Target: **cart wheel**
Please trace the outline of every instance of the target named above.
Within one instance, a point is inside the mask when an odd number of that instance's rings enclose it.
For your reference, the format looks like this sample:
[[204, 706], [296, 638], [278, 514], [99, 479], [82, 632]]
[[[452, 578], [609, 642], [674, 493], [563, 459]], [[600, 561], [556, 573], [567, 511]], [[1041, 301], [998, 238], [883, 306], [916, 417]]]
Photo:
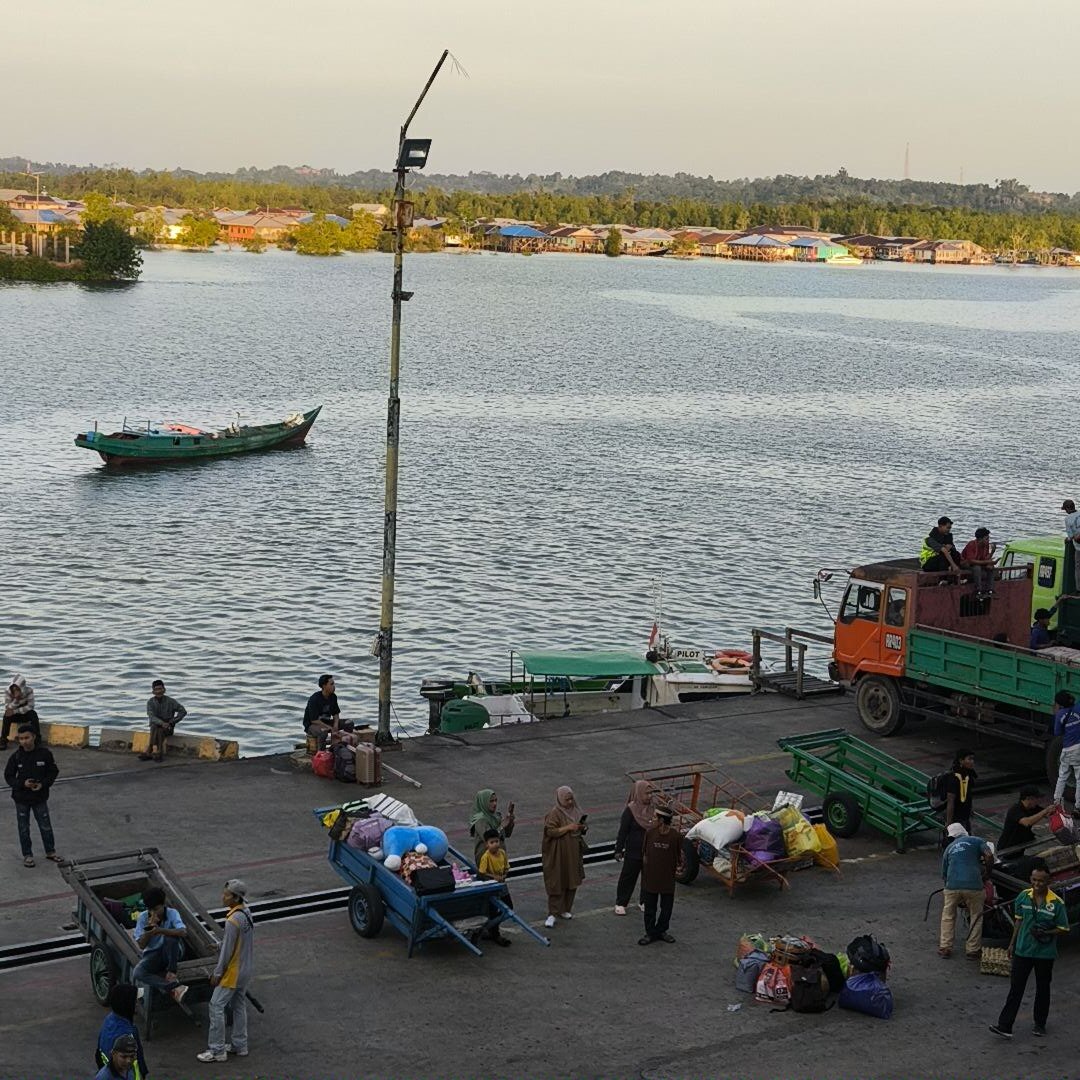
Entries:
[[[1059, 773], [1059, 765], [1063, 740], [1061, 736], [1056, 736], [1049, 741], [1046, 748], [1045, 762], [1047, 779], [1052, 789], [1056, 786]], [[1075, 789], [1073, 784], [1069, 783], [1066, 787], [1063, 797], [1066, 802], [1073, 802]]]
[[833, 792], [824, 799], [822, 808], [826, 826], [829, 832], [840, 838], [848, 838], [854, 836], [858, 830], [862, 819], [862, 812], [856, 800], [851, 794], [844, 792]]
[[700, 868], [700, 859], [696, 842], [685, 838], [682, 842], [684, 859], [682, 871], [676, 874], [676, 881], [681, 884], [688, 885], [692, 883], [698, 875]]
[[355, 932], [365, 938], [375, 937], [381, 930], [384, 919], [384, 903], [377, 889], [370, 884], [362, 883], [353, 887], [350, 893], [348, 907], [350, 921]]
[[903, 727], [905, 720], [901, 710], [900, 696], [895, 680], [876, 676], [866, 676], [857, 683], [856, 694], [856, 704], [860, 720], [868, 730], [878, 735], [887, 736], [896, 733]]
[[92, 947], [89, 961], [92, 992], [100, 1005], [106, 1006], [112, 989], [118, 982], [116, 967], [108, 949], [102, 943], [95, 943]]

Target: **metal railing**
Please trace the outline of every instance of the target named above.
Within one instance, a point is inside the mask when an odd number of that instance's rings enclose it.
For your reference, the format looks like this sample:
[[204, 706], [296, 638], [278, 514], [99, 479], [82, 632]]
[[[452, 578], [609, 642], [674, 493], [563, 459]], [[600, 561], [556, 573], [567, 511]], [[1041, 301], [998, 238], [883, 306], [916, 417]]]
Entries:
[[[803, 698], [806, 673], [805, 668], [806, 653], [810, 642], [827, 645], [831, 649], [834, 643], [832, 637], [787, 626], [782, 635], [757, 628], [752, 629], [752, 651], [751, 678], [758, 689], [765, 685], [761, 673], [762, 649], [762, 640], [767, 641], [784, 646], [784, 674], [794, 674], [794, 689], [796, 698]], [[797, 663], [794, 657], [797, 651]]]

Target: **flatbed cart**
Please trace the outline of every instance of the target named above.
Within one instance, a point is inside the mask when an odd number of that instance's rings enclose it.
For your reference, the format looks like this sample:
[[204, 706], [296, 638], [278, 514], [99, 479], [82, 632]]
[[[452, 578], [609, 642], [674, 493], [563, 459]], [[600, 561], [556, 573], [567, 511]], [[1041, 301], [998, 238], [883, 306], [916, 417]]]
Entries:
[[[350, 923], [358, 935], [367, 938], [377, 937], [386, 921], [407, 939], [408, 957], [425, 942], [446, 937], [455, 939], [477, 956], [484, 954], [477, 944], [484, 931], [495, 929], [505, 922], [514, 922], [541, 945], [550, 946], [550, 939], [539, 933], [521, 919], [505, 901], [510, 896], [506, 883], [491, 880], [457, 883], [453, 889], [420, 895], [404, 880], [366, 852], [331, 838], [329, 845], [328, 861], [337, 874], [352, 888], [347, 904]], [[451, 858], [475, 874], [477, 868], [466, 856], [451, 847], [444, 865]], [[326, 807], [312, 811], [319, 820], [336, 807]]]
[[644, 780], [650, 784], [656, 803], [667, 806], [673, 811], [673, 823], [683, 836], [683, 868], [675, 877], [679, 883], [689, 885], [697, 878], [702, 867], [725, 886], [730, 897], [739, 887], [763, 883], [775, 884], [781, 889], [791, 887], [786, 875], [790, 872], [814, 865], [812, 857], [803, 855], [763, 862], [756, 859], [753, 853], [735, 842], [726, 848], [731, 868], [726, 872], [715, 868], [712, 857], [703, 857], [703, 841], [686, 839], [685, 833], [714, 807], [737, 809], [749, 814], [767, 808], [760, 796], [721, 771], [711, 762], [695, 762], [689, 764], [629, 772], [630, 781]]
[[[167, 905], [178, 911], [187, 929], [183, 958], [177, 966], [178, 982], [190, 988], [178, 1007], [194, 1022], [198, 1023], [189, 1005], [208, 1000], [212, 991], [209, 980], [221, 949], [217, 922], [171, 868], [157, 849], [152, 847], [79, 859], [64, 859], [59, 864], [61, 875], [77, 896], [74, 917], [91, 948], [89, 961], [91, 989], [96, 1000], [105, 1007], [112, 988], [119, 983], [130, 983], [132, 971], [142, 957], [131, 928], [123, 926], [106, 902], [119, 902], [154, 885], [165, 891]], [[153, 1016], [164, 1005], [174, 1004], [170, 997], [146, 991], [140, 1004], [146, 1040], [151, 1038]]]
[[[931, 777], [841, 729], [828, 729], [777, 739], [779, 748], [792, 754], [793, 764], [785, 773], [796, 784], [823, 797], [822, 810], [825, 825], [834, 836], [845, 838], [853, 836], [864, 821], [894, 839], [898, 852], [903, 852], [911, 835], [925, 831], [942, 830], [944, 823], [926, 795]], [[1000, 823], [979, 813], [973, 817], [992, 830], [1000, 831]]]

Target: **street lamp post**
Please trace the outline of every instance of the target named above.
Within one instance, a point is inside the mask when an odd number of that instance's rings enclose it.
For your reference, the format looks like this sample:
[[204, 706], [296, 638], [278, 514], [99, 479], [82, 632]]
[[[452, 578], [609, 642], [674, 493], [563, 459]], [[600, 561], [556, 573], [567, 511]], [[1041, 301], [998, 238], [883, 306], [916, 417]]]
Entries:
[[412, 204], [405, 200], [407, 175], [410, 168], [424, 168], [431, 140], [407, 139], [408, 128], [449, 54], [444, 50], [413, 108], [400, 129], [398, 153], [395, 167], [396, 181], [393, 206], [394, 254], [393, 305], [386, 435], [386, 467], [384, 513], [384, 536], [380, 628], [374, 650], [379, 658], [378, 723], [376, 742], [381, 745], [393, 744], [390, 723], [392, 676], [394, 598], [397, 518], [398, 457], [400, 422], [399, 374], [402, 304], [414, 295], [403, 290], [403, 259], [405, 236], [412, 223]]

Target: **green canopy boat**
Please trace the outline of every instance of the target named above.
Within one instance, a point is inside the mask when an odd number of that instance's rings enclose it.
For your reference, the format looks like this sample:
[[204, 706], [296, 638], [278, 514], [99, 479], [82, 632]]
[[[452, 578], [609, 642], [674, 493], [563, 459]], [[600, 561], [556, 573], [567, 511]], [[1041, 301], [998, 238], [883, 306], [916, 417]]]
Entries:
[[298, 446], [304, 443], [308, 432], [321, 410], [321, 405], [305, 413], [293, 413], [281, 422], [259, 425], [239, 425], [234, 423], [223, 429], [212, 431], [173, 421], [148, 422], [135, 426], [124, 422], [121, 430], [107, 435], [99, 431], [96, 423], [93, 431], [78, 434], [74, 439], [76, 446], [97, 452], [106, 465], [113, 466], [199, 460], [253, 451]]

